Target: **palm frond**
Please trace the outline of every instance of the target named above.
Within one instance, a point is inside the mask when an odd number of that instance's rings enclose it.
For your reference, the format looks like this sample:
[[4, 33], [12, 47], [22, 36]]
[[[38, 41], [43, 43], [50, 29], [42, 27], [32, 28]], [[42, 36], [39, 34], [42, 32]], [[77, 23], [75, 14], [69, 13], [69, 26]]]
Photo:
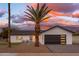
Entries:
[[47, 16], [43, 18], [43, 20], [42, 18], [40, 22], [44, 21], [45, 20], [50, 18], [52, 16]]
[[36, 11], [39, 12], [39, 3], [37, 3], [37, 6]]
[[40, 9], [39, 13], [42, 13], [44, 9], [46, 6], [46, 4], [43, 4]]
[[34, 18], [36, 17], [31, 14], [25, 11], [26, 15], [25, 16], [32, 18], [36, 19]]
[[52, 9], [48, 9], [50, 10], [46, 10], [46, 11], [42, 13], [41, 18], [45, 17]]
[[[46, 4], [43, 4], [42, 6], [39, 6], [39, 3], [37, 3], [37, 6], [36, 9], [31, 6], [27, 6], [27, 10], [28, 12], [25, 11], [27, 17], [27, 19], [33, 19], [33, 21], [35, 21], [35, 22], [40, 22], [46, 19], [51, 18], [49, 16], [46, 15], [53, 9], [48, 9], [48, 6], [46, 6]], [[46, 16], [47, 16], [47, 17]]]
[[34, 17], [26, 17], [25, 19], [32, 21], [35, 21]]
[[45, 7], [43, 11], [44, 13], [47, 9], [48, 11], [48, 7]]
[[33, 15], [29, 13], [25, 11], [23, 12], [27, 13], [25, 14], [31, 16]]
[[37, 15], [33, 7], [31, 6], [32, 7], [28, 7], [27, 10], [29, 13], [36, 17], [37, 17]]
[[32, 10], [35, 15], [36, 17], [37, 15], [37, 13], [35, 9], [31, 6]]
[[41, 18], [43, 17], [41, 17], [44, 12], [45, 14], [45, 12], [48, 8], [49, 7], [45, 7], [43, 11], [42, 9], [42, 12], [39, 11], [40, 20]]

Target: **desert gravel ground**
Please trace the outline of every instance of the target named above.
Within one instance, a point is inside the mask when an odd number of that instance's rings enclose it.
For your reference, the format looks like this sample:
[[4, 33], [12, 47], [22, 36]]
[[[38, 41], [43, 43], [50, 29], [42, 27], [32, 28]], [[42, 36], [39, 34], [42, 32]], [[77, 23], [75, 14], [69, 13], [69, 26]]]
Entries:
[[9, 48], [6, 46], [8, 45], [0, 47], [0, 56], [79, 56], [79, 45], [40, 45], [40, 47], [35, 47], [34, 44], [28, 45], [25, 43], [21, 44], [20, 44], [16, 46], [11, 46], [13, 47]]
[[50, 53], [49, 49], [44, 45], [40, 45], [40, 47], [35, 47], [34, 44], [28, 45], [25, 43], [21, 44], [20, 44], [14, 47], [8, 48], [7, 46], [3, 47], [4, 46], [0, 47], [0, 53]]

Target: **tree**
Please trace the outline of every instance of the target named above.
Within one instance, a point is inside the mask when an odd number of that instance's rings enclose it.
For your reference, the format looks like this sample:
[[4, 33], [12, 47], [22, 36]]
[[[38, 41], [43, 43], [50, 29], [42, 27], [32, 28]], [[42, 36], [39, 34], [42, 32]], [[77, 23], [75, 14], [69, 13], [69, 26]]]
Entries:
[[38, 5], [40, 4], [38, 3], [36, 8], [33, 8], [33, 6], [27, 6], [27, 10], [23, 12], [25, 12], [26, 19], [31, 20], [35, 22], [35, 46], [38, 47], [39, 47], [39, 40], [40, 28], [40, 22], [41, 22], [46, 19], [50, 18], [51, 17], [46, 15], [53, 9], [49, 9], [47, 5], [46, 7], [46, 4], [41, 5], [43, 6]]
[[4, 40], [5, 38], [7, 42], [8, 42], [7, 38], [8, 40], [8, 31], [12, 32], [12, 30], [7, 28], [3, 28], [3, 32], [0, 33], [0, 35]]
[[2, 33], [1, 31], [1, 35], [3, 39], [8, 39], [8, 28], [4, 28], [3, 31]]

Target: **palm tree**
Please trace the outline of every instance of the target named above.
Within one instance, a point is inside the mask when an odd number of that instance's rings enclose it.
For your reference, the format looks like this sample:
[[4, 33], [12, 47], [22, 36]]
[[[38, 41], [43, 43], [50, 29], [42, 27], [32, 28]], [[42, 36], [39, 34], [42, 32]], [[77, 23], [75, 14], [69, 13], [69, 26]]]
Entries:
[[10, 3], [8, 3], [8, 47], [11, 47], [10, 35]]
[[35, 46], [38, 47], [39, 47], [39, 40], [40, 28], [40, 22], [41, 22], [46, 19], [50, 18], [51, 17], [46, 15], [53, 9], [49, 9], [47, 5], [46, 7], [46, 4], [41, 5], [43, 6], [38, 5], [40, 4], [38, 3], [36, 8], [34, 8], [31, 6], [27, 6], [27, 9], [28, 10], [24, 11], [26, 15], [25, 14], [26, 18], [26, 19], [31, 20], [35, 22]]

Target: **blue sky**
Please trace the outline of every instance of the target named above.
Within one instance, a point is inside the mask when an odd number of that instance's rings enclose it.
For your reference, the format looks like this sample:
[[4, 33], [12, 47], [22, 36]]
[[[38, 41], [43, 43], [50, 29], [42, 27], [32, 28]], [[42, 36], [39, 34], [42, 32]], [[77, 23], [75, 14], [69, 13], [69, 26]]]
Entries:
[[[8, 25], [7, 23], [8, 23], [8, 4], [7, 3], [0, 3], [0, 27], [6, 27]], [[20, 3], [19, 4], [11, 4], [11, 16], [14, 15], [16, 16], [16, 15], [23, 15], [25, 8], [27, 4], [22, 4], [22, 3], [20, 4]], [[7, 25], [6, 24], [7, 24]]]
[[[0, 13], [4, 12], [2, 13], [5, 13], [1, 16], [3, 17], [0, 17], [0, 19], [4, 19], [8, 17], [8, 12], [7, 14], [8, 10], [8, 7], [7, 9], [8, 5], [9, 4], [1, 3], [0, 4], [0, 8], [1, 12]], [[6, 12], [3, 11], [4, 9], [5, 11]]]
[[27, 4], [21, 3], [17, 3], [19, 4], [11, 4], [11, 13], [15, 15], [15, 14], [19, 15], [18, 14], [20, 15], [23, 14]]
[[8, 8], [7, 9], [8, 5], [9, 4], [4, 3], [0, 3], [0, 8], [3, 8], [7, 10]]
[[[23, 14], [27, 4], [21, 3], [15, 4], [17, 3], [11, 3], [11, 15], [16, 15], [14, 14], [18, 15], [22, 15]], [[8, 17], [8, 4], [6, 3], [0, 3], [0, 7], [1, 11], [3, 9], [6, 11], [4, 15], [2, 16], [4, 17], [0, 17], [0, 18], [4, 18], [4, 19]]]

